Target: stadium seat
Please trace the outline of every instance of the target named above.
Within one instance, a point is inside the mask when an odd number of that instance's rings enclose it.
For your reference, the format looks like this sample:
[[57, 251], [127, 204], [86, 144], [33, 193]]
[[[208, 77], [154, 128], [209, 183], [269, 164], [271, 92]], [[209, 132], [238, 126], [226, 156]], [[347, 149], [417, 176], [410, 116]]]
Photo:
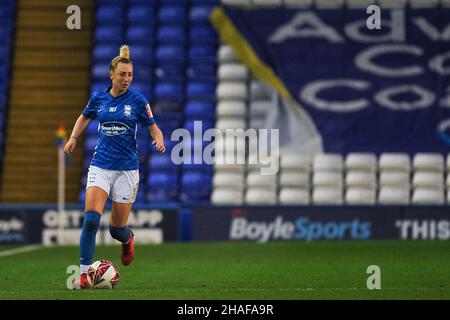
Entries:
[[281, 188], [279, 195], [279, 203], [282, 205], [306, 205], [310, 203], [310, 194], [308, 189], [301, 188], [297, 188], [296, 188], [287, 187]]
[[98, 138], [97, 136], [94, 136], [87, 138], [85, 144], [86, 148], [88, 152], [92, 152], [94, 151], [97, 144]]
[[342, 155], [338, 154], [319, 154], [314, 156], [313, 161], [313, 167], [314, 171], [342, 171], [343, 169], [343, 159]]
[[275, 6], [280, 5], [282, 4], [282, 0], [253, 0], [253, 4], [255, 5], [262, 6]]
[[408, 187], [409, 189], [410, 183], [410, 176], [408, 172], [402, 171], [382, 171], [384, 172], [380, 172], [379, 179], [379, 185], [382, 186], [387, 186]]
[[377, 160], [375, 154], [363, 153], [350, 153], [346, 155], [345, 164], [346, 170], [359, 170], [364, 171], [375, 172], [377, 169]]
[[413, 159], [413, 169], [416, 171], [420, 170], [423, 171], [431, 171], [442, 172], [444, 169], [444, 158], [441, 154], [431, 153], [416, 153]]
[[249, 72], [247, 68], [243, 65], [238, 63], [226, 63], [219, 66], [217, 74], [219, 81], [247, 81], [248, 75], [249, 77]]
[[157, 48], [156, 53], [156, 58], [158, 63], [175, 63], [173, 62], [180, 63], [185, 63], [186, 60], [185, 51], [184, 47], [180, 45], [162, 45]]
[[246, 180], [247, 185], [249, 188], [254, 187], [273, 189], [277, 189], [277, 176], [275, 175], [263, 175], [259, 173], [261, 172], [255, 171], [250, 171], [252, 172], [248, 172]]
[[157, 172], [165, 170], [173, 172], [177, 172], [178, 171], [178, 167], [171, 160], [170, 154], [165, 153], [163, 154], [153, 154], [149, 157], [147, 167], [150, 172]]
[[153, 36], [154, 30], [152, 25], [150, 24], [131, 24], [133, 25], [129, 25], [126, 31], [126, 37], [127, 43], [131, 46], [135, 44], [145, 44], [149, 45], [153, 43]]
[[420, 187], [431, 188], [442, 189], [444, 185], [444, 178], [442, 173], [438, 172], [428, 172], [424, 171], [422, 172], [416, 172], [414, 173], [412, 183], [413, 187]]
[[282, 170], [282, 171], [279, 176], [279, 183], [280, 187], [288, 187], [305, 188], [309, 188], [310, 184], [310, 176], [308, 172], [306, 171], [298, 171]]
[[161, 25], [158, 30], [157, 35], [157, 39], [159, 44], [174, 44], [183, 45], [186, 43], [187, 39], [185, 32], [185, 30], [183, 26], [175, 25]]
[[268, 188], [250, 187], [252, 188], [248, 188], [245, 194], [245, 200], [246, 204], [251, 205], [275, 205], [277, 202], [277, 195], [276, 190], [266, 189]]
[[95, 46], [94, 46], [92, 59], [93, 58], [95, 64], [95, 60], [96, 61], [100, 63], [107, 63], [111, 61], [116, 55], [117, 57], [117, 46], [108, 44], [100, 44]]
[[250, 117], [251, 118], [265, 118], [269, 110], [273, 108], [273, 104], [272, 101], [268, 100], [251, 100], [249, 107]]
[[153, 70], [151, 66], [152, 65], [140, 65], [133, 69], [133, 81], [136, 82], [145, 82], [149, 84], [153, 82]]
[[131, 57], [133, 61], [141, 67], [142, 65], [146, 65], [151, 64], [151, 63], [153, 59], [153, 50], [151, 45], [135, 45], [131, 48]]
[[215, 90], [216, 88], [215, 83], [207, 82], [194, 82], [192, 81], [188, 83], [186, 90], [188, 99], [201, 99], [211, 101], [215, 100]]
[[125, 23], [124, 22], [124, 6], [120, 4], [114, 4], [102, 5], [102, 4], [97, 7], [96, 14], [96, 19], [97, 23], [113, 23], [117, 25]]
[[214, 174], [213, 179], [213, 187], [217, 188], [220, 187], [225, 187], [237, 189], [241, 190], [245, 190], [244, 189], [246, 185], [245, 181], [245, 177], [243, 173], [235, 172], [220, 171], [216, 171]]
[[153, 172], [149, 174], [147, 178], [146, 185], [150, 187], [167, 188], [177, 188], [179, 184], [179, 180], [178, 175], [177, 173], [169, 172]]
[[105, 43], [109, 43], [117, 45], [121, 45], [120, 41], [123, 30], [122, 26], [115, 24], [111, 24], [109, 25], [101, 25], [96, 27], [94, 35], [94, 39], [96, 43], [96, 44]]
[[341, 173], [339, 172], [327, 171], [315, 171], [313, 174], [312, 183], [315, 188], [320, 187], [327, 187], [342, 188], [343, 186], [343, 178]]
[[415, 204], [429, 204], [440, 205], [444, 204], [445, 200], [444, 199], [444, 192], [442, 189], [428, 188], [415, 188], [413, 191], [412, 199], [412, 203]]
[[356, 187], [375, 188], [376, 186], [376, 177], [375, 172], [365, 171], [347, 171], [346, 176], [345, 183], [347, 187]]
[[339, 205], [343, 204], [343, 196], [342, 194], [343, 192], [341, 188], [323, 187], [315, 187], [313, 190], [312, 199], [313, 203], [319, 205]]
[[153, 203], [168, 202], [172, 202], [178, 200], [178, 191], [176, 187], [168, 188], [161, 188], [156, 186], [154, 187], [148, 187], [145, 198], [148, 202]]
[[246, 116], [247, 110], [246, 103], [243, 101], [230, 101], [224, 100], [226, 101], [219, 101], [217, 105], [217, 109], [216, 113], [218, 118], [234, 117], [235, 118], [245, 118]]
[[237, 62], [236, 56], [235, 55], [230, 46], [226, 45], [221, 45], [218, 51], [218, 53], [217, 55], [219, 63], [232, 63]]
[[236, 118], [219, 118], [217, 121], [215, 126], [217, 129], [225, 131], [227, 129], [243, 129], [245, 130], [247, 128], [246, 121], [242, 119]]
[[375, 189], [367, 188], [355, 187], [351, 187], [346, 190], [345, 199], [346, 204], [357, 205], [374, 205], [376, 202], [376, 193]]
[[200, 127], [202, 131], [203, 132], [214, 127], [213, 122], [210, 120], [202, 119], [204, 120], [192, 119], [187, 119], [184, 124], [184, 128], [188, 130], [189, 132], [193, 133], [195, 128], [194, 126], [196, 125], [199, 129]]
[[133, 22], [134, 23], [139, 22], [148, 23], [146, 24], [153, 23], [155, 20], [155, 12], [154, 5], [150, 4], [133, 4], [129, 5], [127, 17], [129, 22]]
[[133, 81], [132, 86], [131, 84], [130, 89], [136, 92], [138, 92], [148, 99], [152, 96], [152, 88], [150, 84], [145, 82]]
[[246, 100], [247, 98], [248, 91], [247, 90], [247, 86], [245, 83], [239, 82], [219, 82], [219, 83], [216, 89], [216, 95], [219, 100], [225, 100], [229, 99], [234, 100]]
[[164, 23], [166, 24], [171, 23], [179, 25], [184, 24], [186, 23], [187, 19], [187, 15], [185, 7], [182, 5], [164, 5], [160, 7], [158, 14], [158, 19], [160, 23]]
[[311, 162], [312, 164], [311, 156], [309, 155], [298, 154], [292, 153], [285, 153], [281, 155], [280, 165], [282, 170], [294, 170], [298, 171], [309, 172], [311, 168]]
[[187, 74], [189, 79], [195, 81], [206, 81], [215, 82], [216, 80], [216, 68], [215, 64], [196, 63], [190, 62], [190, 63], [187, 70]]
[[247, 5], [251, 4], [251, 0], [222, 0], [222, 4], [227, 5]]
[[189, 30], [189, 35], [190, 43], [196, 45], [194, 44], [199, 44], [216, 45], [217, 39], [217, 34], [214, 28], [210, 25], [204, 25], [199, 26], [195, 25], [191, 25], [190, 32]]
[[184, 86], [180, 83], [172, 82], [168, 83], [164, 82], [162, 83], [158, 83], [155, 88], [155, 95], [156, 99], [162, 99], [183, 100], [184, 98]]
[[177, 63], [161, 63], [154, 69], [155, 71], [155, 75], [157, 79], [165, 81], [173, 81], [180, 82], [184, 81], [184, 72], [185, 68], [183, 64]]
[[97, 135], [98, 133], [99, 121], [97, 120], [91, 120], [86, 128], [86, 133], [89, 135]]
[[272, 96], [272, 91], [274, 90], [270, 88], [262, 82], [261, 81], [253, 80], [250, 84], [250, 96], [253, 101], [258, 100], [270, 100]]
[[197, 101], [188, 101], [185, 107], [185, 115], [189, 120], [189, 118], [204, 119], [212, 121], [214, 119], [215, 115], [215, 106], [213, 102]]
[[233, 188], [215, 188], [212, 193], [211, 199], [211, 203], [217, 205], [242, 205], [244, 201], [244, 193], [240, 190]]
[[209, 63], [213, 64], [216, 63], [216, 48], [213, 46], [196, 45], [190, 47], [188, 53], [189, 62], [192, 63]]
[[410, 200], [410, 193], [409, 188], [398, 187], [390, 186], [381, 186], [379, 191], [378, 202], [379, 204], [390, 205], [404, 205], [409, 204]]
[[193, 24], [202, 24], [209, 23], [209, 18], [213, 7], [209, 6], [192, 6], [189, 13], [189, 19], [192, 25]]
[[383, 171], [387, 170], [398, 171], [404, 171], [409, 172], [411, 168], [411, 163], [409, 155], [405, 153], [382, 153], [379, 158], [379, 169]]

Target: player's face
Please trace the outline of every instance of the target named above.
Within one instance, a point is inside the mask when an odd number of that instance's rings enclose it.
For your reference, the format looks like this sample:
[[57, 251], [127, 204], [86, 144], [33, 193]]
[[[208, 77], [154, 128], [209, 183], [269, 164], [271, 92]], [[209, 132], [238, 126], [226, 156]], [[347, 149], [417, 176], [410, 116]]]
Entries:
[[119, 91], [123, 91], [127, 90], [130, 85], [132, 81], [133, 75], [133, 68], [132, 64], [120, 63], [119, 62], [114, 72], [111, 72], [110, 75], [112, 82], [113, 87], [117, 89], [119, 89]]

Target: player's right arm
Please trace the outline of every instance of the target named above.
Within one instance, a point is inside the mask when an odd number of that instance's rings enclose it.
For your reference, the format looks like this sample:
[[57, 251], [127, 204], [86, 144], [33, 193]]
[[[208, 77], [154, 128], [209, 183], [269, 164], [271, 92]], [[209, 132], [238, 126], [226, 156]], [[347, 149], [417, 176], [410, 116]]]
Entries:
[[68, 154], [72, 153], [76, 146], [77, 142], [77, 140], [81, 134], [85, 129], [91, 120], [92, 119], [87, 117], [82, 114], [78, 118], [75, 124], [68, 142], [66, 144], [64, 148], [64, 153]]

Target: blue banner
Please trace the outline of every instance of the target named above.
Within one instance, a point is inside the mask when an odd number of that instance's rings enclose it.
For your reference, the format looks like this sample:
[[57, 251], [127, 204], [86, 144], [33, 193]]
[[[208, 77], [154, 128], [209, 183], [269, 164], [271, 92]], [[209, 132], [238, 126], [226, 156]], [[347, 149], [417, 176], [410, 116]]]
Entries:
[[368, 14], [365, 9], [292, 9], [280, 7], [270, 8], [247, 7], [243, 8], [216, 8], [212, 15], [212, 21], [224, 41], [230, 44], [237, 57], [251, 69], [258, 78], [274, 87], [282, 96], [291, 98], [300, 109], [311, 119], [316, 131], [320, 135], [323, 151], [328, 153], [369, 152], [406, 152], [412, 154], [419, 152], [438, 152], [446, 154], [450, 149], [450, 9], [441, 7], [422, 9], [405, 8], [381, 11], [381, 29], [370, 29], [367, 25]]

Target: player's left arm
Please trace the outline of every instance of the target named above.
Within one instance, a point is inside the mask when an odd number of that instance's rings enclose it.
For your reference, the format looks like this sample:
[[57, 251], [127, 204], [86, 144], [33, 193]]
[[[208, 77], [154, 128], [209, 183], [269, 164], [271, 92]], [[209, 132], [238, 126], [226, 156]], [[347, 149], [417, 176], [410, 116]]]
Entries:
[[161, 152], [165, 152], [164, 138], [162, 132], [156, 124], [157, 123], [153, 124], [148, 127], [149, 129], [150, 134], [153, 139], [152, 145], [153, 144], [154, 144], [157, 150]]

